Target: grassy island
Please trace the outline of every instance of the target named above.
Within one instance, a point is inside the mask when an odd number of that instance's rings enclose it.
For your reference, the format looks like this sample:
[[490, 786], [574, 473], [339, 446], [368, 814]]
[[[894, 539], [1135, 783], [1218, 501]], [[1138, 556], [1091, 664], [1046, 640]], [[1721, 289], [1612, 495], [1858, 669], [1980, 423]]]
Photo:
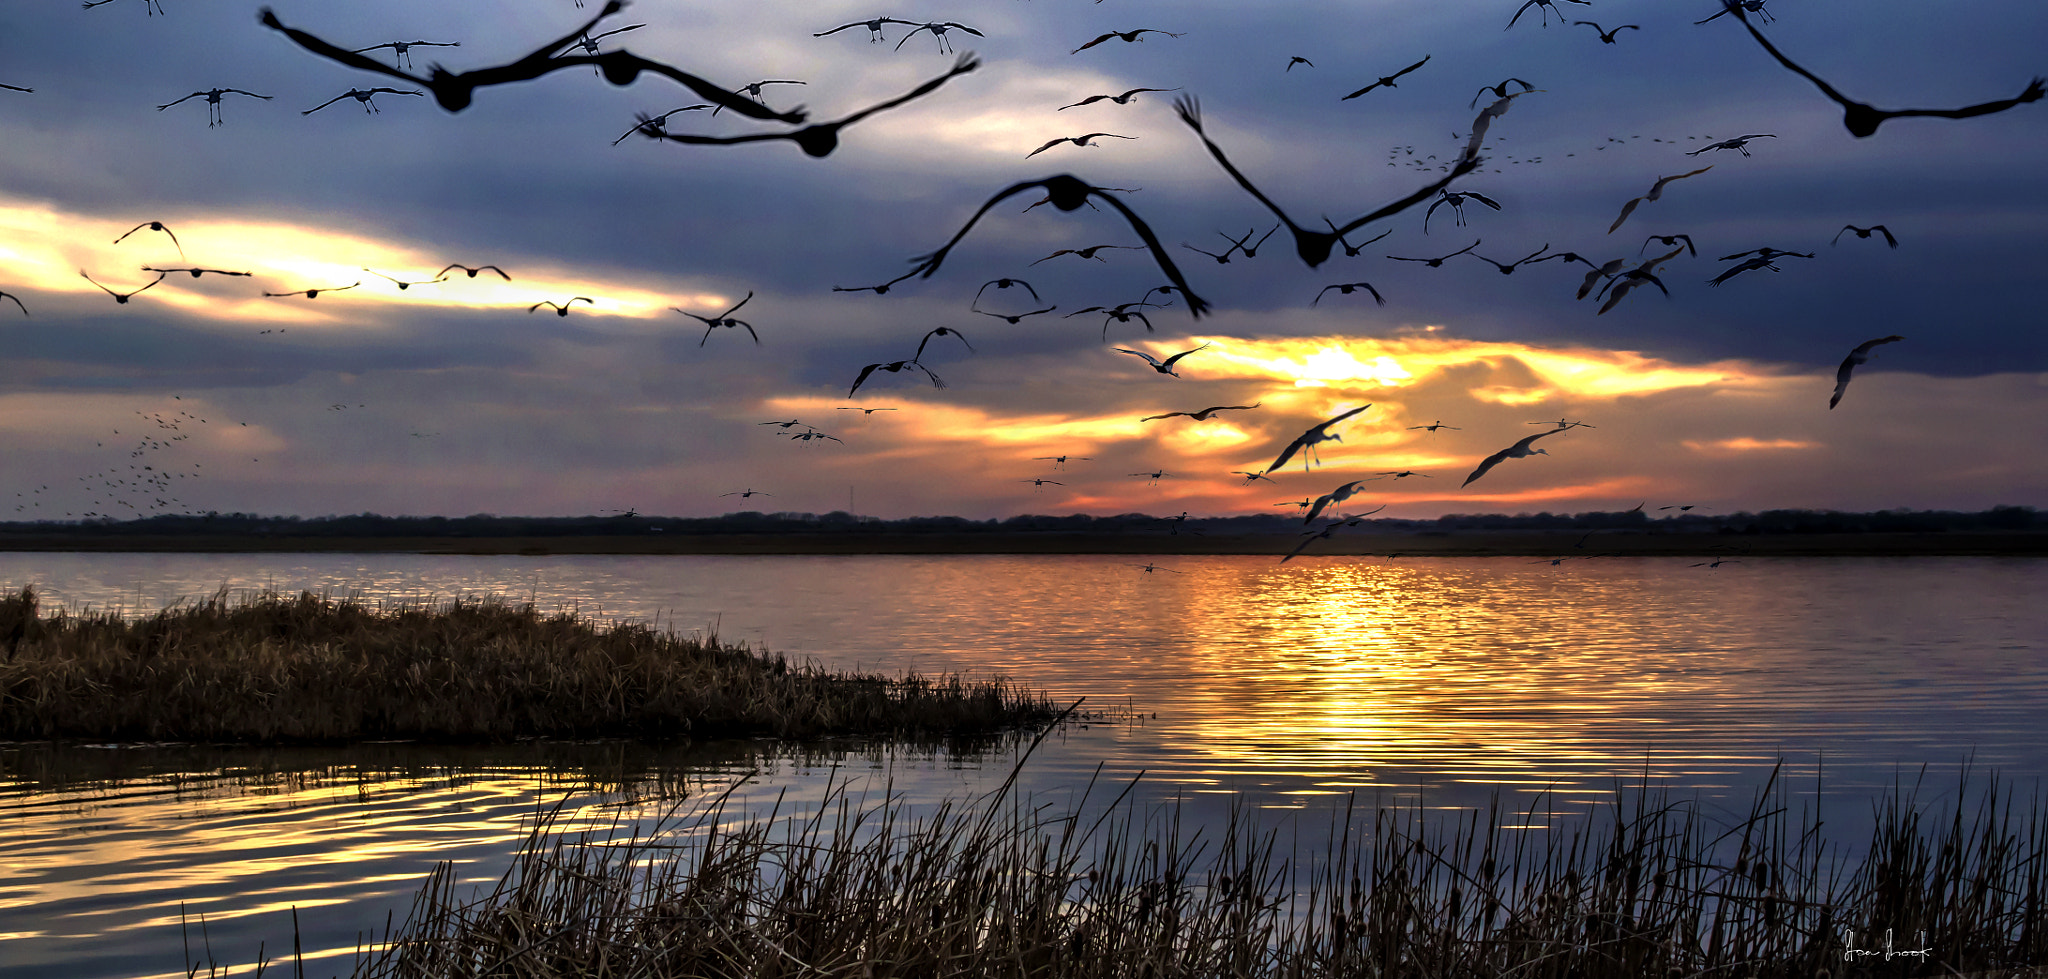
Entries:
[[639, 624], [602, 625], [570, 612], [549, 614], [494, 598], [373, 608], [353, 599], [267, 592], [232, 600], [226, 592], [139, 618], [94, 612], [39, 615], [36, 592], [25, 589], [0, 600], [0, 739], [167, 740], [302, 743], [397, 739], [486, 742], [526, 738], [771, 736], [797, 738], [834, 734], [946, 736], [988, 733], [1048, 720], [1058, 712], [1047, 701], [1004, 682], [830, 673], [710, 637], [689, 637]]

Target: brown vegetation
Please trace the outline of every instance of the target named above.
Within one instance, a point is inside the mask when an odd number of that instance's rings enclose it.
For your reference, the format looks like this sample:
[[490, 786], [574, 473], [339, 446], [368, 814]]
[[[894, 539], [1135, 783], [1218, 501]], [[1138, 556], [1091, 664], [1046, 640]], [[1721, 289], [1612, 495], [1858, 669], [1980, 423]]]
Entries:
[[817, 736], [826, 734], [959, 735], [993, 732], [1052, 717], [1050, 704], [1005, 682], [832, 674], [708, 638], [695, 639], [637, 624], [599, 625], [570, 612], [548, 615], [495, 598], [373, 609], [353, 599], [264, 593], [231, 602], [226, 592], [133, 620], [108, 613], [61, 612], [39, 619], [32, 588], [0, 603], [0, 738], [283, 742], [394, 739], [494, 741], [533, 737]]
[[[996, 799], [910, 818], [894, 803], [862, 808], [837, 792], [810, 818], [729, 819], [720, 796], [691, 820], [639, 837], [562, 838], [538, 828], [493, 892], [460, 894], [452, 864], [430, 876], [402, 930], [358, 963], [357, 979], [816, 976], [1023, 977], [1514, 977], [1518, 979], [2010, 975], [2047, 962], [2048, 818], [2014, 823], [1994, 783], [1971, 818], [1961, 812], [1926, 831], [1912, 798], [1881, 808], [1872, 844], [1854, 873], [1822, 844], [1815, 815], [1796, 828], [1767, 786], [1744, 822], [1719, 832], [1686, 805], [1615, 802], [1571, 830], [1504, 831], [1498, 809], [1430, 831], [1416, 814], [1382, 810], [1367, 828], [1346, 814], [1306, 865], [1289, 866], [1275, 837], [1235, 817], [1216, 839], [1183, 838], [1173, 813], [1140, 821], [1125, 804], [1092, 821]], [[1899, 951], [1928, 948], [1927, 956], [1877, 956], [1889, 930]]]

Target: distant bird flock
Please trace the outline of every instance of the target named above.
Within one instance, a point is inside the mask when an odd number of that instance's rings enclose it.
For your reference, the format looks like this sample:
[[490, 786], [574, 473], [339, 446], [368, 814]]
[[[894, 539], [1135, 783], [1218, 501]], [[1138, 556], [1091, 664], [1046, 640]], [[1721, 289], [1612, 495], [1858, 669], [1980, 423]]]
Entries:
[[[401, 100], [429, 96], [446, 112], [461, 113], [487, 90], [583, 66], [613, 85], [624, 85], [646, 75], [679, 85], [700, 101], [655, 115], [641, 113], [613, 145], [633, 136], [695, 148], [699, 152], [751, 143], [787, 141], [812, 158], [830, 157], [848, 126], [934, 94], [951, 80], [978, 70], [982, 62], [971, 52], [959, 54], [951, 68], [902, 94], [824, 123], [810, 123], [804, 110], [779, 111], [770, 106], [768, 86], [809, 86], [805, 80], [769, 77], [735, 87], [711, 81], [682, 68], [600, 43], [649, 26], [639, 23], [598, 32], [597, 28], [625, 6], [614, 0], [588, 20], [508, 63], [457, 72], [436, 65], [426, 74], [415, 73], [412, 47], [458, 48], [458, 40], [390, 41], [349, 50], [304, 29], [286, 25], [268, 7], [261, 11], [260, 22], [309, 55], [371, 76], [394, 80], [406, 86], [353, 87], [299, 112], [307, 117], [343, 101], [354, 100], [366, 114], [382, 113], [375, 96]], [[1482, 167], [1489, 130], [1519, 99], [1542, 91], [1529, 81], [1511, 77], [1493, 85], [1482, 85], [1468, 107], [1479, 112], [1463, 135], [1463, 149], [1454, 157], [1417, 163], [1415, 168], [1433, 167], [1433, 180], [1380, 202], [1347, 203], [1315, 188], [1269, 181], [1288, 202], [1292, 214], [1231, 160], [1224, 146], [1212, 139], [1198, 97], [1180, 87], [1139, 86], [1116, 93], [1088, 94], [1051, 110], [1076, 116], [1089, 115], [1108, 128], [1128, 128], [1108, 117], [1130, 118], [1128, 107], [1142, 95], [1177, 93], [1172, 110], [1192, 138], [1173, 150], [1207, 159], [1248, 197], [1246, 206], [1268, 211], [1277, 222], [1262, 233], [1256, 225], [1241, 233], [1217, 230], [1222, 244], [1203, 238], [1207, 248], [1183, 241], [1179, 245], [1220, 265], [1255, 257], [1267, 240], [1284, 228], [1297, 258], [1309, 269], [1321, 267], [1341, 247], [1346, 258], [1361, 257], [1364, 247], [1392, 232], [1391, 227], [1356, 245], [1351, 239], [1388, 224], [1398, 214], [1423, 209], [1412, 229], [1442, 236], [1445, 222], [1432, 219], [1446, 216], [1453, 227], [1485, 226], [1487, 211], [1466, 212], [1467, 203], [1500, 212], [1518, 203], [1502, 192], [1486, 193], [1455, 185]], [[1165, 281], [1134, 302], [1102, 302], [1064, 313], [1060, 319], [1102, 313], [1102, 340], [1107, 344], [1112, 326], [1141, 325], [1149, 335], [1156, 327], [1146, 313], [1178, 305], [1197, 321], [1213, 308], [1177, 264], [1151, 223], [1117, 195], [1133, 190], [1099, 186], [1077, 175], [1061, 173], [1018, 181], [994, 191], [950, 236], [929, 252], [909, 258], [910, 270], [872, 286], [832, 286], [832, 292], [888, 294], [900, 284], [927, 281], [942, 271], [951, 253], [992, 209], [1018, 195], [1036, 191], [1045, 196], [1024, 210], [1050, 203], [1059, 212], [1072, 212], [1083, 207], [1113, 212], [1129, 235], [1113, 241], [1059, 249], [1029, 265], [1059, 261], [1108, 263], [1123, 252], [1143, 252], [1116, 258], [1116, 262], [1145, 265]], [[1485, 239], [1476, 236], [1470, 245], [1440, 255], [1434, 247], [1421, 256], [1383, 255], [1386, 260], [1417, 263], [1434, 270], [1453, 260], [1485, 262], [1504, 275], [1555, 260], [1588, 268], [1577, 282], [1576, 298], [1600, 301], [1594, 316], [1606, 313], [1646, 285], [1671, 298], [1665, 266], [1683, 256], [1698, 257], [1691, 233], [1648, 234], [1637, 252], [1599, 260], [1568, 251], [1551, 253], [1550, 243], [1521, 255], [1532, 241], [1508, 250], [1487, 249], [1496, 256], [1522, 256], [1506, 262], [1477, 252]], [[1878, 109], [1849, 98], [1780, 51], [1757, 26], [1772, 21], [1764, 0], [1720, 0], [1719, 9], [1695, 23], [1705, 25], [1729, 16], [1781, 68], [1817, 88], [1821, 96], [1842, 108], [1844, 128], [1855, 138], [1871, 137], [1885, 121], [1903, 117], [1969, 118], [2003, 112], [2044, 98], [2044, 81], [2036, 77], [2014, 97], [1952, 109]], [[882, 374], [909, 375], [940, 389], [948, 386], [923, 360], [935, 339], [947, 340], [935, 348], [944, 357], [976, 355], [977, 349], [956, 327], [928, 328], [908, 358], [845, 367], [853, 379], [845, 397], [853, 399]], [[926, 33], [941, 54], [951, 54], [962, 36], [986, 37], [983, 31], [960, 22], [911, 20], [885, 16], [833, 26], [810, 34], [815, 38], [865, 37], [870, 44], [886, 44], [892, 28], [906, 28], [891, 50], [900, 50], [914, 37]], [[1325, 526], [1304, 532], [1304, 539], [1282, 562], [1298, 557], [1315, 541], [1330, 539], [1340, 528], [1357, 526], [1365, 514], [1337, 515], [1332, 510], [1362, 491], [1368, 482], [1432, 477], [1430, 473], [1397, 468], [1346, 481], [1316, 498], [1272, 504], [1305, 509], [1304, 525], [1331, 511], [1334, 519]], [[1359, 417], [1373, 406], [1367, 404], [1347, 408], [1310, 426], [1282, 448], [1265, 468], [1236, 470], [1247, 482], [1268, 481], [1298, 457], [1305, 472], [1320, 464], [1318, 446], [1342, 440], [1340, 426], [1365, 424]], [[981, 282], [966, 310], [1021, 327], [1027, 318], [1055, 312], [1060, 306], [1043, 302], [1034, 286], [1020, 278], [1004, 277]], [[1505, 463], [1541, 455], [1569, 455], [1569, 443], [1586, 435], [1555, 438], [1592, 425], [1560, 418], [1535, 435], [1500, 438], [1513, 443], [1477, 461], [1460, 486], [1469, 486]], [[1141, 149], [1161, 141], [1170, 134], [1094, 131], [1051, 139], [1021, 155], [1027, 160], [1042, 155], [1074, 162], [1133, 151], [1125, 147], [1144, 139]], [[80, 269], [80, 275], [120, 304], [130, 304], [172, 275], [181, 271], [196, 279], [207, 273], [241, 279], [256, 273], [183, 265], [175, 267], [139, 266], [155, 278], [139, 279], [131, 272]], [[1738, 287], [1760, 272], [1779, 273], [1786, 258], [1814, 259], [1817, 254], [1763, 246], [1721, 257], [1720, 262], [1732, 263], [1704, 282], [1710, 286]], [[1538, 26], [1547, 28], [1554, 13], [1563, 25], [1592, 27], [1601, 45], [1585, 56], [1598, 56], [1607, 45], [1617, 45], [1620, 32], [1653, 30], [1631, 22], [1609, 29], [1591, 20], [1568, 20], [1552, 0], [1502, 3], [1506, 30], [1516, 28], [1533, 9]], [[198, 473], [161, 473], [148, 466], [93, 475], [111, 492], [127, 486], [153, 501], [145, 509], [172, 508], [176, 503], [169, 480], [197, 477]], [[1185, 350], [1170, 342], [1150, 350], [1116, 346], [1109, 350], [1143, 360], [1154, 374], [1153, 383], [1172, 386], [1187, 359], [1214, 349], [1227, 356], [1228, 344], [1210, 339]], [[1072, 56], [1113, 59], [1125, 45], [1171, 43], [1187, 32], [1144, 27], [1101, 34], [1071, 49]], [[1642, 195], [1623, 202], [1606, 235], [1612, 235], [1641, 210], [1648, 220], [1656, 218], [1656, 206], [1676, 182], [1704, 176], [1719, 163], [1662, 175], [1644, 174], [1653, 181]], [[450, 282], [458, 271], [464, 281], [486, 273], [508, 284], [515, 278], [499, 266], [450, 263], [432, 276], [362, 269], [399, 289]], [[671, 130], [673, 117], [707, 108], [713, 116], [729, 111], [749, 124], [783, 127], [732, 135], [701, 135]], [[704, 348], [720, 329], [744, 330], [756, 347], [765, 343], [754, 322], [734, 317], [755, 298], [753, 291], [717, 315], [703, 315], [675, 305], [671, 310], [705, 325], [699, 346]], [[1419, 72], [1440, 72], [1425, 52], [1418, 59], [1387, 75], [1373, 75], [1385, 66], [1350, 71], [1353, 79], [1374, 79], [1334, 101], [1348, 102], [1398, 87], [1402, 79]], [[197, 99], [205, 104], [209, 129], [225, 126], [223, 99], [229, 95], [270, 102], [274, 96], [231, 87], [202, 88], [156, 106], [160, 112]], [[1731, 157], [1751, 158], [1753, 141], [1781, 139], [1778, 133], [1750, 133], [1707, 143], [1678, 155], [1695, 158], [1711, 154], [1723, 163], [1743, 164]], [[1870, 362], [1878, 346], [1904, 340], [1897, 334], [1857, 344], [1840, 364], [1828, 409], [1841, 404], [1856, 366]], [[266, 298], [311, 300], [362, 286], [355, 283], [292, 283], [290, 289], [254, 289]], [[1388, 305], [1389, 297], [1361, 278], [1324, 285], [1305, 305], [1316, 308], [1333, 292], [1342, 297], [1366, 294], [1378, 306]], [[1167, 411], [1138, 418], [1138, 424], [1184, 417], [1191, 423], [1207, 423], [1223, 412], [1250, 412], [1264, 403], [1215, 405], [1191, 411]], [[546, 309], [563, 318], [579, 303], [594, 313], [605, 309], [604, 297], [532, 297], [529, 313]], [[1846, 235], [1852, 244], [1879, 236], [1890, 249], [1901, 243], [1885, 225], [1844, 224], [1829, 243], [1838, 247]], [[796, 419], [763, 423], [792, 440], [817, 444], [842, 440]], [[185, 261], [184, 245], [164, 222], [153, 220], [138, 224], [113, 240], [117, 245], [142, 232], [160, 233]], [[1325, 58], [1324, 68], [1299, 55], [1288, 58], [1284, 73], [1303, 65], [1308, 80], [1348, 71]], [[147, 419], [172, 438], [185, 438], [182, 427], [205, 419], [154, 415]], [[1039, 457], [1057, 471], [1089, 457], [1063, 454]], [[1433, 435], [1441, 430], [1462, 431], [1461, 427], [1436, 420], [1406, 429]], [[1015, 479], [1036, 489], [1067, 484], [1041, 474]], [[0, 300], [12, 301], [22, 316], [31, 316], [30, 305], [15, 291], [0, 291]], [[772, 340], [777, 339], [773, 311], [756, 310]], [[1173, 474], [1161, 469], [1131, 474], [1153, 484]], [[854, 420], [895, 407], [853, 405], [861, 416], [842, 416]], [[164, 444], [161, 435], [146, 436], [135, 456]], [[773, 495], [750, 487], [724, 494], [744, 498]], [[147, 15], [165, 13], [160, 0], [142, 0]], [[0, 84], [0, 90], [33, 96], [33, 87]], [[1651, 257], [1647, 250], [1654, 242], [1669, 250]], [[1012, 293], [1030, 295], [1030, 303], [1008, 301]], [[1146, 573], [1172, 570], [1147, 564], [1137, 566]], [[1778, 144], [1758, 144], [1754, 152], [1764, 155]], [[1390, 95], [1383, 93], [1359, 104], [1367, 107]], [[1350, 217], [1341, 226], [1324, 213]], [[1580, 6], [1592, 6], [1590, 0], [1558, 0]], [[113, 1], [87, 0], [87, 10]], [[1574, 31], [1590, 48], [1594, 38]], [[372, 53], [389, 49], [389, 62]], [[1172, 523], [1176, 534], [1187, 514]], [[92, 511], [86, 516], [106, 516], [106, 511]], [[1152, 302], [1155, 293], [1167, 301]], [[1169, 426], [1144, 426], [1149, 431]]]

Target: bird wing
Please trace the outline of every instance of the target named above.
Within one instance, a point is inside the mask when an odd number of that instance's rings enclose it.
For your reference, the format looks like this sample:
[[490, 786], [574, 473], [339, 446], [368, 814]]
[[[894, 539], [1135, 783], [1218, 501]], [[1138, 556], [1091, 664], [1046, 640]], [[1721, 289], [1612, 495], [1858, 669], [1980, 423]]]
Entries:
[[954, 77], [974, 71], [980, 66], [980, 61], [971, 52], [958, 57], [954, 65], [945, 73], [927, 81], [905, 94], [859, 111], [840, 120], [837, 125], [849, 125], [877, 112], [887, 110], [923, 96], [935, 90]]
[[1145, 417], [1140, 419], [1141, 422], [1184, 415], [1191, 417], [1196, 417], [1195, 413], [1183, 412], [1170, 412], [1168, 413]]
[[1429, 206], [1425, 213], [1425, 234], [1427, 230], [1427, 224], [1430, 217], [1436, 209], [1449, 201], [1449, 197], [1441, 197]]
[[1105, 201], [1122, 214], [1133, 230], [1140, 237], [1160, 268], [1167, 276], [1170, 281], [1186, 298], [1188, 309], [1193, 317], [1199, 318], [1209, 309], [1209, 303], [1194, 293], [1164, 247], [1146, 222], [1120, 200], [1109, 194], [1090, 187], [1088, 193]]
[[2021, 95], [2014, 98], [1997, 100], [1957, 109], [1911, 109], [1882, 111], [1882, 117], [1909, 116], [1927, 116], [1958, 119], [1990, 114], [2006, 110], [2021, 104], [2038, 101], [2048, 94], [2048, 83], [2044, 83], [2044, 78], [2033, 78]]
[[96, 286], [111, 295], [119, 296], [119, 294], [115, 293], [110, 289], [94, 280], [84, 270], [80, 269], [80, 275]]
[[1315, 430], [1325, 429], [1364, 411], [1372, 407], [1371, 403], [1343, 412], [1315, 426]]
[[1501, 205], [1495, 201], [1483, 195], [1473, 192], [1467, 191], [1462, 193], [1462, 196], [1475, 200], [1495, 210], [1501, 210]]
[[860, 372], [849, 391], [848, 397], [851, 398], [865, 380], [877, 369], [884, 365], [877, 363], [865, 366]]
[[1312, 438], [1322, 435], [1331, 426], [1372, 407], [1371, 403], [1342, 413], [1332, 418], [1313, 426], [1287, 446], [1273, 464], [1267, 468], [1266, 472], [1277, 471], [1297, 450], [1310, 443]]
[[1738, 6], [1727, 6], [1723, 12], [1733, 12], [1746, 29], [1765, 51], [1787, 69], [1805, 78], [1822, 91], [1824, 95], [1847, 109], [1861, 105], [1844, 96], [1825, 81], [1793, 62], [1779, 51], [1750, 23]]
[[1085, 43], [1081, 46], [1073, 50], [1070, 54], [1078, 54], [1080, 51], [1085, 50], [1118, 36], [1114, 33], [1106, 33], [1097, 38]]
[[1315, 540], [1328, 538], [1337, 525], [1333, 525], [1320, 532], [1313, 532], [1306, 534], [1303, 541], [1291, 552], [1282, 558], [1281, 563], [1285, 563], [1293, 557], [1298, 555], [1311, 543]]
[[302, 111], [302, 115], [310, 114], [351, 96], [353, 91], [335, 97], [311, 109]]
[[1518, 450], [1525, 450], [1537, 439], [1567, 429], [1560, 428], [1543, 432], [1518, 441], [1515, 445], [1492, 454], [1480, 463], [1460, 486], [1468, 485], [1482, 476], [1492, 468], [1512, 455]]
[[[927, 23], [914, 26], [912, 31], [908, 32], [899, 42], [894, 50], [899, 50], [910, 37], [921, 31], [925, 31], [932, 30], [935, 25]], [[937, 31], [933, 32], [937, 37]]]
[[647, 26], [644, 24], [635, 24], [589, 36], [589, 40], [594, 41], [607, 37], [637, 29]]
[[1050, 190], [1049, 183], [1053, 177], [1039, 180], [1018, 182], [994, 194], [965, 222], [960, 230], [941, 248], [913, 260], [923, 265], [923, 278], [929, 278], [938, 269], [949, 252], [971, 229], [980, 218], [997, 203], [1029, 188], [1040, 187]]
[[1120, 352], [1139, 356], [1155, 366], [1162, 366], [1160, 361], [1156, 360], [1153, 356], [1145, 352], [1123, 348], [1115, 348]]
[[1184, 95], [1175, 101], [1176, 110], [1182, 121], [1195, 131], [1212, 156], [1239, 185], [1270, 210], [1292, 230], [1297, 227], [1278, 206], [1257, 189], [1251, 182], [1230, 163], [1220, 148], [1210, 141], [1203, 130], [1198, 100], [1193, 95]]
[[751, 289], [742, 301], [721, 314], [718, 318], [721, 319], [729, 317], [740, 308], [753, 298], [754, 293]]
[[[355, 52], [340, 48], [308, 33], [282, 25], [269, 7], [263, 7], [258, 20], [263, 25], [282, 32], [292, 41], [312, 53], [338, 62], [346, 66], [398, 78], [420, 85], [432, 86], [428, 80], [407, 73]], [[598, 19], [593, 19], [588, 26], [594, 26]]]
[[1903, 336], [1894, 335], [1868, 341], [1855, 348], [1855, 354], [1866, 355], [1876, 346], [1887, 343], [1903, 340]]
[[1305, 524], [1310, 522], [1328, 506], [1348, 499], [1361, 484], [1364, 480], [1354, 480], [1338, 487], [1330, 493], [1321, 496], [1316, 500], [1309, 513], [1304, 519]]
[[1851, 379], [1853, 370], [1858, 362], [1858, 354], [1865, 348], [1859, 347], [1857, 353], [1853, 353], [1846, 357], [1838, 368], [1835, 387], [1829, 402], [1829, 407], [1832, 411], [1842, 398]]
[[1073, 141], [1073, 138], [1058, 138], [1048, 142], [1027, 154], [1027, 159], [1045, 151], [1061, 143]]
[[1460, 160], [1445, 177], [1401, 199], [1391, 203], [1335, 229], [1334, 237], [1338, 238], [1371, 222], [1388, 217], [1438, 194], [1452, 182], [1476, 169], [1480, 162], [1477, 157], [1469, 156]]
[[1277, 471], [1289, 461], [1294, 453], [1306, 445], [1308, 437], [1305, 433], [1291, 442], [1286, 446], [1273, 463], [1268, 466], [1264, 472], [1268, 473]]
[[1645, 198], [1652, 201], [1659, 200], [1665, 186], [1670, 182], [1703, 173], [1713, 168], [1711, 164], [1700, 169], [1677, 175], [1660, 177]]
[[[1178, 361], [1186, 356], [1204, 349], [1212, 344], [1206, 343], [1199, 347], [1177, 353], [1171, 356], [1165, 361], [1163, 366], [1170, 367]], [[1134, 313], [1130, 315], [1140, 316], [1142, 319], [1142, 314], [1138, 313]]]
[[1618, 216], [1611, 225], [1608, 233], [1611, 234], [1621, 226], [1637, 207], [1646, 197], [1637, 197], [1624, 204]]

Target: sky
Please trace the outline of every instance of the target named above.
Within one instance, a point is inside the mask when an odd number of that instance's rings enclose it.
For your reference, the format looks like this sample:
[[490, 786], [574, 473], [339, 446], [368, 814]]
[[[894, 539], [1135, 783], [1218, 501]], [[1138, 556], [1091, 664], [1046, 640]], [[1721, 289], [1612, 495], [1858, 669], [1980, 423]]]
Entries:
[[[750, 509], [878, 516], [1266, 512], [1378, 474], [1343, 509], [1403, 517], [1692, 505], [1706, 510], [1952, 508], [2048, 504], [2048, 346], [2037, 294], [2048, 252], [2048, 103], [1966, 119], [1899, 118], [1858, 139], [1822, 91], [1770, 58], [1714, 1], [1512, 3], [1001, 0], [632, 4], [590, 29], [599, 41], [736, 90], [758, 80], [766, 104], [822, 123], [904, 94], [975, 52], [980, 64], [920, 97], [847, 126], [832, 153], [814, 159], [789, 140], [690, 146], [637, 134], [635, 121], [705, 100], [653, 73], [618, 87], [582, 65], [477, 92], [460, 113], [406, 93], [349, 99], [350, 89], [417, 86], [320, 57], [258, 22], [259, 4], [213, 0], [13, 0], [0, 8], [0, 85], [0, 136], [0, 292], [0, 385], [0, 518], [60, 520], [191, 512], [702, 516]], [[1751, 20], [1782, 52], [1850, 97], [1886, 108], [1952, 108], [2014, 97], [2047, 68], [2048, 6], [1772, 0]], [[277, 0], [280, 22], [351, 50], [396, 41], [460, 42], [408, 51], [416, 74], [504, 65], [599, 15], [569, 0]], [[1424, 203], [1358, 229], [1328, 261], [1308, 267], [1271, 211], [1233, 182], [1174, 111], [1177, 96], [1198, 97], [1206, 135], [1297, 223], [1348, 222], [1439, 181], [1507, 77], [1533, 85], [1487, 128], [1479, 168], [1449, 186], [1497, 202]], [[1070, 172], [1139, 214], [1209, 310], [1196, 318], [1147, 250], [1056, 251], [1141, 242], [1115, 209], [1034, 207], [1035, 189], [994, 205], [930, 276], [862, 292], [911, 271], [1003, 187]], [[1560, 260], [1496, 267], [1539, 252], [1646, 263], [1677, 233], [1695, 244], [1618, 302], [1574, 298], [1589, 266]], [[669, 132], [720, 135], [789, 131], [729, 110], [672, 114]], [[1282, 449], [1312, 425], [1363, 405], [1317, 453], [1266, 473]], [[1480, 460], [1560, 421], [1584, 422], [1469, 483]], [[1857, 344], [1887, 336], [1847, 390], [1831, 410], [1836, 368]], [[899, 24], [814, 34], [880, 15], [965, 25], [939, 37]], [[1745, 250], [1806, 252], [1710, 285]], [[1711, 165], [1642, 203], [1610, 233], [1622, 205], [1659, 181]], [[1070, 312], [1148, 300], [1143, 323]], [[848, 392], [866, 364], [918, 362]], [[1165, 376], [1126, 349], [1162, 358], [1197, 348]], [[1841, 233], [1846, 224], [1887, 227], [1899, 244]], [[1100, 34], [1141, 28], [1163, 32], [1081, 48]], [[1205, 419], [1145, 417], [1239, 404]], [[1428, 57], [1392, 85], [1344, 96]], [[200, 91], [226, 87], [214, 119]]]

